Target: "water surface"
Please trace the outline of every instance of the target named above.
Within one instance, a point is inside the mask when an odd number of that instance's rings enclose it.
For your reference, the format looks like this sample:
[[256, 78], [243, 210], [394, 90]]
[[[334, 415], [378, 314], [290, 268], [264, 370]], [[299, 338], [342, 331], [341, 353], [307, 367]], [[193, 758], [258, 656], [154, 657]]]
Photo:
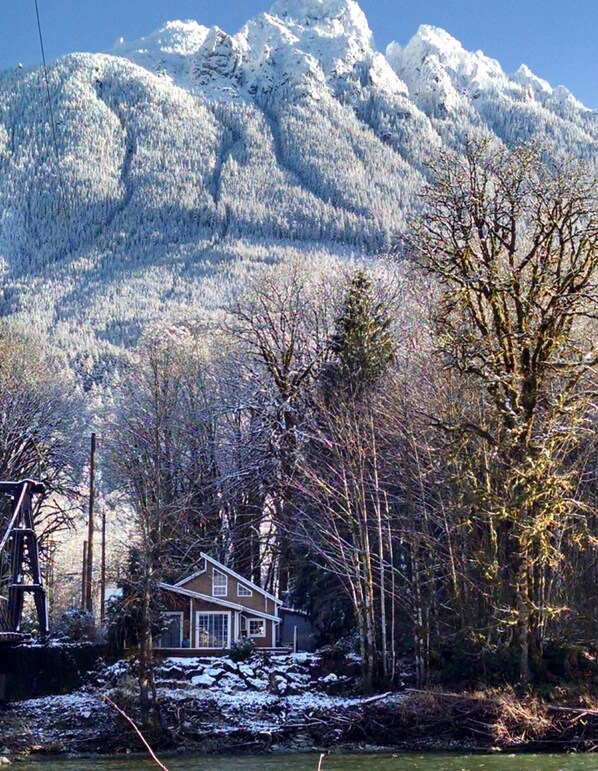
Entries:
[[[322, 771], [519, 771], [596, 771], [598, 767], [598, 755], [515, 755], [503, 753], [488, 755], [438, 754], [399, 754], [326, 755], [322, 763]], [[169, 771], [318, 771], [319, 755], [277, 755], [218, 757], [195, 756], [161, 757]], [[151, 760], [125, 757], [114, 759], [88, 759], [20, 762], [13, 767], [21, 771], [155, 771], [158, 767]]]

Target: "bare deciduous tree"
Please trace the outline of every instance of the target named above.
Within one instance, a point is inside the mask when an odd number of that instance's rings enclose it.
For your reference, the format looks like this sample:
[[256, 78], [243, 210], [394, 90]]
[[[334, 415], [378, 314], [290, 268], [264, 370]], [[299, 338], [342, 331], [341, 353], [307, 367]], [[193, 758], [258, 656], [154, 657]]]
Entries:
[[83, 404], [75, 386], [49, 356], [44, 355], [40, 343], [6, 321], [0, 327], [0, 479], [7, 480], [36, 478], [46, 485], [45, 503], [36, 510], [36, 524], [42, 539], [69, 525], [73, 512], [64, 505], [69, 499], [74, 500], [82, 461], [82, 444], [80, 440], [85, 419]]
[[293, 517], [290, 502], [291, 489], [290, 482], [302, 441], [302, 427], [308, 418], [310, 393], [315, 378], [328, 352], [330, 315], [319, 294], [322, 289], [305, 268], [294, 263], [259, 276], [233, 311], [234, 322], [231, 332], [241, 345], [240, 353], [248, 380], [253, 386], [253, 395], [247, 407], [253, 406], [254, 418], [261, 423], [267, 440], [271, 466], [269, 479], [265, 480], [268, 500], [273, 509], [276, 532], [276, 545], [270, 575], [272, 581], [276, 572], [277, 589], [282, 592], [288, 589], [292, 557], [291, 550]]
[[137, 537], [134, 547], [134, 580], [130, 584], [135, 597], [139, 649], [141, 702], [144, 713], [148, 717], [157, 703], [151, 667], [154, 629], [158, 621], [156, 599], [160, 582], [178, 577], [185, 570], [192, 568], [202, 549], [212, 549], [221, 538], [221, 513], [215, 443], [215, 419], [212, 400], [213, 390], [206, 381], [209, 370], [197, 339], [184, 329], [166, 329], [158, 331], [146, 339], [135, 362], [121, 383], [116, 411], [110, 429], [110, 462], [112, 478], [126, 496], [133, 515]]

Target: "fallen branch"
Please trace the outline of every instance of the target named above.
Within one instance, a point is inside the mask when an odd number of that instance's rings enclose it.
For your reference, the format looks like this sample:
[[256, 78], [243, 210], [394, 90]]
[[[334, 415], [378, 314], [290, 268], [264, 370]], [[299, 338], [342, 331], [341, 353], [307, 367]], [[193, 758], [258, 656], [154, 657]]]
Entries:
[[164, 771], [170, 771], [158, 758], [134, 721], [117, 705], [106, 695], [100, 692], [99, 696], [115, 709], [118, 713], [128, 721], [135, 731], [148, 751], [155, 763]]
[[547, 705], [547, 710], [557, 712], [573, 713], [579, 715], [579, 717], [587, 716], [591, 716], [598, 717], [598, 709], [584, 708], [580, 708], [557, 706]]
[[385, 693], [368, 698], [359, 703], [362, 705], [373, 703], [385, 699], [393, 694], [393, 692], [385, 692]]

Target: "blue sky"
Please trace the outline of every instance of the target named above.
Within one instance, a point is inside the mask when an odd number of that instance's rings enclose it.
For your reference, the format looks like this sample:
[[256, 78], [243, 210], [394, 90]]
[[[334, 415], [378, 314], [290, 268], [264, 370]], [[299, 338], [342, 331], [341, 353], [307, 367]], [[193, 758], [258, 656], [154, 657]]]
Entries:
[[[422, 22], [443, 27], [471, 50], [481, 49], [488, 55], [499, 60], [506, 71], [511, 72], [524, 62], [539, 76], [555, 85], [564, 84], [587, 106], [598, 109], [598, 0], [444, 0], [361, 0], [360, 4], [369, 20], [378, 48], [383, 50], [392, 39], [405, 44]], [[217, 25], [230, 33], [236, 32], [249, 17], [270, 8], [271, 0], [38, 0], [47, 58], [51, 60], [71, 51], [98, 51], [110, 49], [116, 38], [133, 39], [148, 34], [168, 19], [192, 18], [207, 26]], [[33, 0], [0, 0], [0, 69], [39, 63], [40, 56]]]

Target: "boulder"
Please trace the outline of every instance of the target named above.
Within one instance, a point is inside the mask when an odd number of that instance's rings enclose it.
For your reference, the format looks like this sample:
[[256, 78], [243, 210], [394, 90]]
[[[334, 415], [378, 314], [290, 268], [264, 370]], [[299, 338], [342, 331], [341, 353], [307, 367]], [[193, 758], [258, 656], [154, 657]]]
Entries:
[[197, 687], [207, 688], [212, 686], [216, 682], [215, 678], [211, 677], [208, 673], [204, 673], [193, 677], [191, 679], [192, 684]]

